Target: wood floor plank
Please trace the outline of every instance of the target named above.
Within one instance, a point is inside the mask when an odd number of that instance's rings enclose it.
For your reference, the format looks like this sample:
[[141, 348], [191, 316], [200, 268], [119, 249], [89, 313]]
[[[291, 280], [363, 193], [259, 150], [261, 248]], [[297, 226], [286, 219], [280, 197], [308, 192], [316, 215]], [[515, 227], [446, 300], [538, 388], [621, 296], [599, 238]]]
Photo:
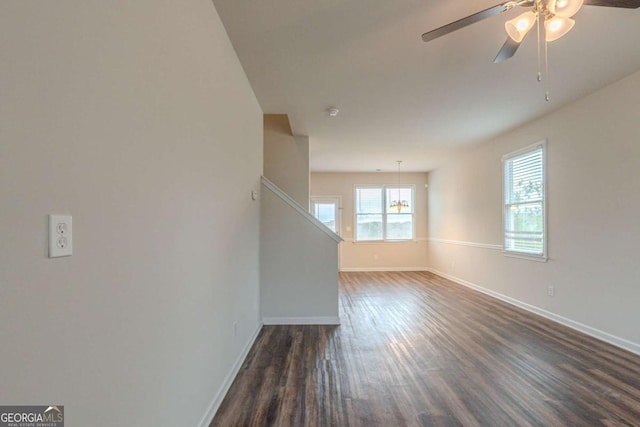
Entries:
[[640, 426], [640, 357], [430, 273], [420, 272], [395, 272], [391, 273], [340, 273], [340, 326], [264, 326], [210, 426], [364, 426]]

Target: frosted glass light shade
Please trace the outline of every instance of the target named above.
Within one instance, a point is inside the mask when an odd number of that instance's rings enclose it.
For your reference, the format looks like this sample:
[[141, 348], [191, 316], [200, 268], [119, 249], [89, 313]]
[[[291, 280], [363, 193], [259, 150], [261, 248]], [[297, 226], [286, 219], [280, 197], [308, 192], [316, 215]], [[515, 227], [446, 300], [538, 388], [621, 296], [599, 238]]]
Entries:
[[506, 22], [505, 25], [505, 29], [508, 34], [515, 42], [520, 43], [526, 35], [536, 22], [536, 14], [531, 11], [524, 13], [513, 19]]
[[555, 17], [545, 21], [545, 27], [546, 41], [551, 42], [556, 40], [560, 38], [566, 34], [574, 27], [575, 23], [574, 19], [567, 18]]
[[576, 14], [583, 4], [584, 0], [550, 0], [548, 4], [549, 11], [553, 14], [559, 17], [565, 18], [569, 18]]

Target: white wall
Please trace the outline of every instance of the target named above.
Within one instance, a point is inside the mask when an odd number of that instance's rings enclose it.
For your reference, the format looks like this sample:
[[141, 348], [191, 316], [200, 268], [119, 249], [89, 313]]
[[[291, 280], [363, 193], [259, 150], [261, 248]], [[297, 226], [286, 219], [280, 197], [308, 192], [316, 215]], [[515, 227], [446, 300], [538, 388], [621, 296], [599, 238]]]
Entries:
[[261, 255], [260, 260], [261, 306], [262, 319], [265, 324], [338, 324], [338, 244], [327, 234], [334, 234], [309, 214], [302, 215], [306, 208], [298, 204], [298, 211], [288, 203], [269, 187], [263, 185], [261, 195]]
[[[501, 224], [501, 155], [547, 137], [549, 262], [543, 263], [505, 257], [500, 251], [490, 247], [477, 247], [434, 241], [429, 245], [429, 265], [435, 270], [456, 277], [595, 329], [594, 333], [640, 353], [640, 285], [640, 227], [638, 221], [640, 205], [640, 71], [618, 82], [529, 124], [469, 151], [453, 162], [431, 173], [429, 193], [429, 238], [494, 245], [502, 245]], [[547, 297], [547, 288], [555, 285], [556, 297]]]
[[427, 229], [428, 225], [427, 206], [427, 190], [424, 185], [428, 183], [428, 175], [424, 173], [401, 173], [401, 185], [415, 184], [415, 208], [416, 240], [409, 242], [370, 243], [354, 243], [354, 185], [360, 184], [395, 185], [398, 181], [398, 175], [394, 173], [311, 173], [311, 196], [340, 196], [342, 201], [341, 218], [341, 235], [345, 240], [340, 246], [340, 267], [342, 271], [373, 270], [423, 270], [427, 268]]
[[293, 136], [287, 114], [264, 114], [264, 175], [293, 199], [308, 210], [309, 206], [309, 138], [305, 136]]
[[[61, 0], [57, 1], [5, 1], [0, 4], [0, 270], [0, 401], [4, 404], [63, 404], [69, 426], [194, 426], [199, 423], [259, 325], [259, 203], [250, 201], [250, 190], [258, 190], [262, 164], [262, 113], [210, 0], [143, 0], [119, 2]], [[46, 214], [71, 213], [74, 219], [74, 253], [71, 258], [47, 259]], [[232, 322], [238, 322], [238, 336], [233, 336]]]

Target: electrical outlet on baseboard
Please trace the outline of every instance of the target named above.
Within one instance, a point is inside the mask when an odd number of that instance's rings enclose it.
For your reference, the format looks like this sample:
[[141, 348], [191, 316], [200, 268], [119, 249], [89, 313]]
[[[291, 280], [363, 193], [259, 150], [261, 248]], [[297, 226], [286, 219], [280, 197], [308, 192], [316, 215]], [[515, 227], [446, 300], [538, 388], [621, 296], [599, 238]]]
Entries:
[[551, 286], [548, 286], [547, 293], [549, 297], [554, 297], [555, 295], [555, 288], [552, 284]]

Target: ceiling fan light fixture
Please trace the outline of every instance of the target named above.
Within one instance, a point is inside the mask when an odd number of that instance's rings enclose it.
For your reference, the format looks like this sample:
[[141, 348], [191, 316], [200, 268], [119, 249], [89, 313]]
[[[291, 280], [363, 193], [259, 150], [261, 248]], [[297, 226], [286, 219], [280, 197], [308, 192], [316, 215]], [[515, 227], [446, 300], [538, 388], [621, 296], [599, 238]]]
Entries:
[[515, 18], [510, 20], [505, 23], [505, 29], [507, 33], [515, 42], [520, 43], [531, 29], [534, 25], [536, 21], [536, 15], [533, 11], [529, 11], [522, 14]]
[[556, 40], [560, 38], [566, 34], [574, 27], [575, 23], [574, 19], [558, 17], [557, 16], [552, 18], [545, 21], [545, 25], [546, 41], [551, 42]]
[[584, 0], [550, 0], [548, 6], [549, 11], [553, 14], [559, 17], [565, 18], [569, 18], [576, 14], [583, 4]]

